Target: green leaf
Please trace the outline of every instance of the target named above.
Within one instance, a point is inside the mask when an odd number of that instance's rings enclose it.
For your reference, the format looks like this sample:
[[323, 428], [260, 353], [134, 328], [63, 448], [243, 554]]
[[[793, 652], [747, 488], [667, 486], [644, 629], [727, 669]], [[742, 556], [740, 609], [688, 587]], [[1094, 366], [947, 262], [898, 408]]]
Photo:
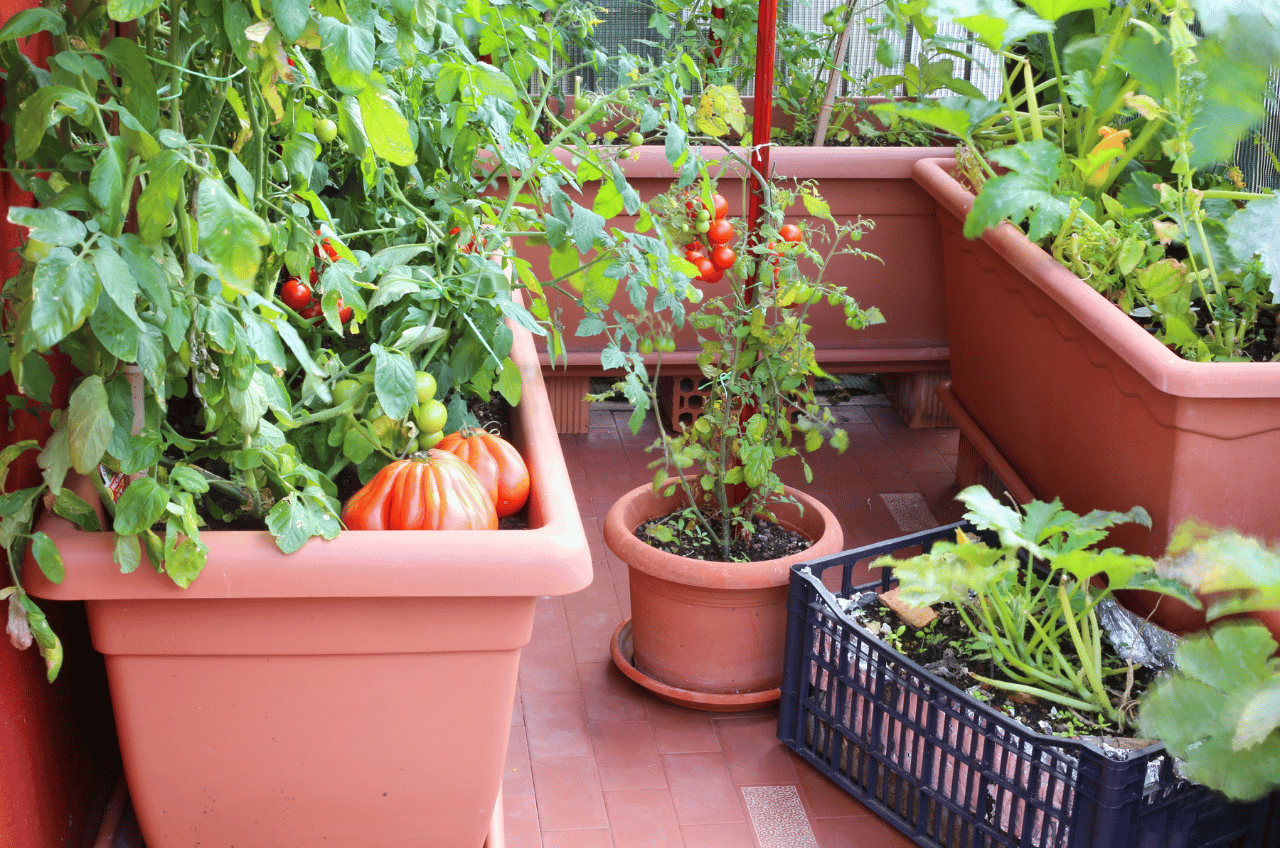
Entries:
[[23, 9], [9, 19], [0, 30], [0, 41], [8, 41], [31, 36], [38, 32], [47, 31], [54, 35], [61, 35], [65, 33], [65, 24], [61, 16], [50, 9], [40, 8]]
[[367, 87], [374, 68], [375, 48], [374, 33], [356, 26], [344, 24], [332, 17], [324, 16], [319, 19], [319, 30], [325, 64], [334, 83], [345, 94], [359, 94]]
[[268, 528], [276, 538], [277, 546], [285, 553], [292, 553], [299, 550], [311, 537], [334, 538], [341, 529], [332, 512], [317, 499], [293, 492], [273, 506], [267, 517]]
[[1232, 745], [1235, 750], [1240, 751], [1259, 745], [1268, 737], [1280, 729], [1280, 674], [1276, 674], [1269, 685], [1249, 700], [1242, 711]]
[[138, 18], [158, 8], [164, 0], [107, 0], [108, 16], [114, 21], [123, 22]]
[[513, 407], [519, 404], [522, 396], [522, 382], [519, 369], [508, 356], [503, 361], [494, 389]]
[[69, 438], [72, 463], [77, 473], [88, 474], [95, 469], [105, 452], [115, 426], [108, 404], [107, 394], [101, 376], [91, 375], [83, 380], [71, 395], [69, 407]]
[[62, 110], [54, 107], [62, 106], [79, 116], [87, 109], [95, 108], [96, 104], [86, 93], [70, 87], [54, 85], [39, 89], [23, 101], [14, 121], [13, 133], [14, 153], [19, 160], [29, 159], [41, 145], [46, 129], [62, 118]]
[[310, 0], [275, 0], [272, 4], [273, 18], [282, 36], [287, 43], [297, 42], [303, 35], [306, 27], [310, 20]]
[[55, 495], [59, 494], [66, 476], [71, 467], [71, 459], [67, 428], [64, 421], [57, 427], [46, 442], [37, 459], [37, 464], [43, 471], [43, 477], [48, 487]]
[[127, 38], [116, 38], [109, 41], [103, 52], [123, 82], [123, 102], [126, 109], [137, 121], [140, 127], [154, 129], [158, 126], [159, 112], [159, 94], [152, 70], [152, 60], [135, 40]]
[[388, 416], [398, 419], [404, 419], [409, 413], [416, 396], [416, 385], [415, 370], [409, 358], [398, 351], [388, 349], [376, 343], [370, 347], [375, 359], [374, 386], [378, 401]]
[[1280, 242], [1274, 237], [1280, 230], [1280, 197], [1270, 197], [1252, 201], [1233, 215], [1227, 223], [1228, 245], [1236, 257], [1243, 260], [1256, 255], [1260, 259], [1263, 269], [1271, 278], [1270, 286], [1274, 302], [1280, 302]]
[[888, 103], [875, 105], [870, 109], [873, 113], [887, 116], [898, 115], [906, 119], [929, 126], [961, 139], [967, 139], [1001, 111], [1000, 103], [994, 101], [958, 96], [926, 100], [922, 103]]
[[1040, 17], [1050, 21], [1055, 21], [1066, 14], [1089, 9], [1103, 9], [1108, 7], [1110, 0], [1025, 0], [1025, 4]]
[[67, 249], [58, 246], [37, 267], [32, 279], [33, 295], [30, 317], [33, 335], [39, 350], [43, 351], [52, 347], [81, 326], [95, 308], [99, 290], [96, 280], [87, 262]]
[[201, 181], [197, 194], [197, 213], [201, 252], [217, 269], [221, 282], [242, 293], [251, 289], [261, 261], [261, 248], [270, 242], [270, 229], [264, 221], [235, 198], [221, 181], [206, 177]]
[[48, 535], [41, 531], [36, 531], [32, 536], [32, 553], [42, 573], [47, 579], [56, 584], [60, 584], [65, 577], [65, 568], [60, 554], [55, 543]]
[[168, 492], [150, 477], [142, 477], [130, 483], [121, 496], [116, 506], [114, 529], [117, 534], [136, 535], [149, 529], [164, 516], [169, 502]]
[[141, 547], [137, 536], [116, 534], [114, 544], [113, 561], [119, 565], [121, 573], [131, 573], [136, 570], [141, 563]]
[[164, 556], [165, 570], [173, 582], [181, 588], [188, 588], [200, 574], [206, 562], [208, 550], [206, 546], [194, 537], [184, 535], [179, 521], [169, 520], [166, 525]]
[[359, 90], [358, 99], [363, 125], [375, 154], [397, 165], [408, 167], [416, 163], [417, 158], [407, 121], [390, 99], [380, 94], [373, 86]]
[[971, 239], [1007, 220], [1019, 225], [1034, 214], [1036, 226], [1027, 233], [1031, 241], [1038, 241], [1048, 233], [1057, 231], [1070, 213], [1070, 204], [1057, 192], [1056, 185], [1063, 157], [1062, 151], [1053, 143], [1041, 140], [995, 151], [990, 156], [992, 161], [1009, 169], [1007, 173], [991, 178], [981, 189], [965, 221], [964, 236]]
[[12, 223], [29, 228], [28, 238], [55, 246], [73, 247], [83, 242], [87, 235], [87, 229], [82, 222], [63, 211], [53, 208], [34, 209], [25, 207], [12, 207], [9, 211], [9, 219]]

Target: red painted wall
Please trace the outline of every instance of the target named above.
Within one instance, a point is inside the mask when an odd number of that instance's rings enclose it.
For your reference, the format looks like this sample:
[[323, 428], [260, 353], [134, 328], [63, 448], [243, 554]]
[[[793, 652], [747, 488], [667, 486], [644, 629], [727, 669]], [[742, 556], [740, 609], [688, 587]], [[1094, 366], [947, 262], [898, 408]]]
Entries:
[[[19, 652], [0, 640], [0, 848], [46, 848], [91, 845], [96, 837], [103, 808], [119, 772], [119, 757], [101, 657], [90, 647], [82, 604], [44, 602], [42, 606], [66, 646], [66, 657], [60, 678], [52, 685], [46, 681], [43, 662], [36, 649]], [[9, 205], [29, 205], [30, 197], [16, 188], [7, 176], [0, 176], [0, 275], [7, 280], [17, 269], [18, 229], [6, 221]], [[6, 445], [25, 438], [43, 439], [48, 429], [30, 416], [21, 416], [16, 430], [7, 433], [0, 427], [0, 444]], [[10, 490], [34, 485], [39, 479], [32, 452], [11, 473], [6, 487]], [[0, 22], [21, 10], [38, 4], [32, 0], [0, 0]], [[47, 54], [47, 44], [34, 43], [26, 51], [35, 59]], [[0, 398], [14, 393], [8, 376], [0, 380]], [[0, 561], [0, 587], [10, 583], [7, 563]], [[63, 393], [69, 378], [64, 365], [59, 375]]]

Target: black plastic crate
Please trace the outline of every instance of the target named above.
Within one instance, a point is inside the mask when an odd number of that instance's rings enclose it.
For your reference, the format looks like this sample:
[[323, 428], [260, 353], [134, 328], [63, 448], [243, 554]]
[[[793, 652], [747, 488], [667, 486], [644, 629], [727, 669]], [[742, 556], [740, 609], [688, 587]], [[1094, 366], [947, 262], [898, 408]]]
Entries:
[[788, 630], [778, 738], [841, 787], [923, 847], [960, 848], [1275, 848], [1280, 844], [1280, 795], [1249, 804], [1233, 803], [1203, 787], [1177, 778], [1172, 758], [1159, 743], [1127, 751], [1106, 750], [1091, 742], [1037, 734], [922, 668], [856, 624], [837, 602], [864, 591], [884, 591], [894, 585], [888, 569], [878, 581], [854, 586], [856, 569], [879, 556], [927, 548], [969, 526], [959, 522], [793, 566], [788, 601]]

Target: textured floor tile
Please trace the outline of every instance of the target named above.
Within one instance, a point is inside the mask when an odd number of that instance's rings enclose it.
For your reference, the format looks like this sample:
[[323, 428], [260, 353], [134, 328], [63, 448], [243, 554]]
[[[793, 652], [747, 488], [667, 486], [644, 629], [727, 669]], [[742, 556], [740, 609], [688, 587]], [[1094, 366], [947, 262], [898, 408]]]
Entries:
[[590, 757], [549, 757], [531, 761], [541, 831], [564, 830], [599, 829], [610, 827], [594, 758]]
[[880, 496], [903, 534], [929, 529], [938, 525], [924, 497], [918, 492], [896, 494], [881, 494]]
[[667, 783], [649, 723], [645, 721], [591, 722], [588, 727], [603, 791], [642, 789], [666, 789]]
[[795, 786], [744, 786], [741, 790], [745, 800], [750, 820], [761, 848], [819, 848]]
[[567, 635], [559, 637], [535, 638], [522, 650], [518, 675], [518, 683], [522, 700], [529, 695], [563, 693], [575, 693], [579, 691], [579, 684], [571, 640]]
[[569, 623], [571, 640], [576, 662], [606, 662], [611, 660], [610, 645], [612, 635], [622, 621], [621, 613], [616, 603], [608, 606], [583, 609], [566, 609], [566, 615]]
[[745, 813], [739, 793], [729, 774], [727, 763], [720, 752], [668, 754], [662, 756], [662, 762], [678, 819], [682, 825], [731, 823], [745, 821]]
[[542, 597], [536, 601], [531, 640], [551, 639], [568, 637], [569, 631], [562, 598], [558, 597]]
[[608, 829], [594, 829], [592, 830], [553, 831], [544, 832], [542, 836], [542, 848], [613, 848], [614, 844], [612, 836]]
[[811, 826], [819, 848], [916, 848], [916, 843], [875, 815], [849, 818], [823, 818], [811, 820]]
[[595, 663], [579, 663], [577, 667], [586, 716], [589, 722], [598, 721], [648, 721], [648, 714], [644, 702], [644, 691], [619, 671], [611, 661]]
[[714, 722], [732, 778], [737, 785], [796, 784], [796, 777], [787, 749], [776, 737], [777, 714], [775, 709], [763, 714], [744, 718], [718, 719]]
[[524, 725], [511, 727], [502, 782], [502, 790], [504, 794], [517, 795], [532, 795], [533, 791], [528, 746]]
[[542, 757], [591, 757], [592, 753], [582, 697], [579, 693], [557, 694], [534, 694], [526, 693], [523, 698], [525, 705], [525, 726], [531, 759]]
[[710, 713], [688, 709], [659, 699], [637, 686], [644, 703], [659, 751], [663, 753], [722, 752], [721, 743], [713, 725]]
[[814, 818], [854, 817], [874, 814], [826, 776], [793, 752], [791, 757], [797, 776], [800, 795], [808, 814]]
[[506, 796], [502, 798], [505, 848], [544, 848], [540, 832], [537, 806], [533, 795], [527, 796]]
[[684, 838], [685, 848], [756, 848], [756, 842], [749, 824], [741, 822], [730, 824], [700, 825], [681, 825], [681, 831]]
[[642, 790], [624, 790], [605, 793], [605, 801], [615, 848], [684, 848], [683, 838], [675, 814], [670, 794], [665, 790], [646, 789]]

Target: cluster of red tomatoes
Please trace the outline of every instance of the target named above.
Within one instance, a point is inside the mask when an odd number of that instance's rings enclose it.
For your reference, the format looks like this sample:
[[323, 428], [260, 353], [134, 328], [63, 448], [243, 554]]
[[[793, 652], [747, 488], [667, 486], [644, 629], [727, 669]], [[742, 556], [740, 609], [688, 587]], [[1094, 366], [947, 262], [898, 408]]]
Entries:
[[[726, 218], [729, 203], [721, 194], [712, 194], [712, 206], [708, 207], [702, 202], [694, 198], [687, 200], [685, 205], [692, 230], [697, 234], [685, 247], [685, 258], [699, 270], [697, 280], [706, 283], [715, 283], [721, 280], [725, 271], [732, 267], [736, 260], [736, 253], [730, 245], [737, 235], [735, 228]], [[701, 237], [706, 239], [706, 244], [702, 243]]]
[[[324, 315], [318, 292], [314, 289], [319, 280], [319, 271], [313, 267], [310, 271], [309, 284], [296, 277], [290, 277], [282, 285], [280, 291], [280, 300], [303, 318], [318, 324]], [[316, 259], [326, 258], [331, 262], [336, 262], [339, 255], [329, 238], [324, 238], [319, 246], [312, 248]], [[340, 296], [337, 302], [337, 309], [340, 322], [344, 325], [349, 322], [353, 314], [352, 308], [343, 304]], [[321, 254], [321, 245], [325, 253]]]

